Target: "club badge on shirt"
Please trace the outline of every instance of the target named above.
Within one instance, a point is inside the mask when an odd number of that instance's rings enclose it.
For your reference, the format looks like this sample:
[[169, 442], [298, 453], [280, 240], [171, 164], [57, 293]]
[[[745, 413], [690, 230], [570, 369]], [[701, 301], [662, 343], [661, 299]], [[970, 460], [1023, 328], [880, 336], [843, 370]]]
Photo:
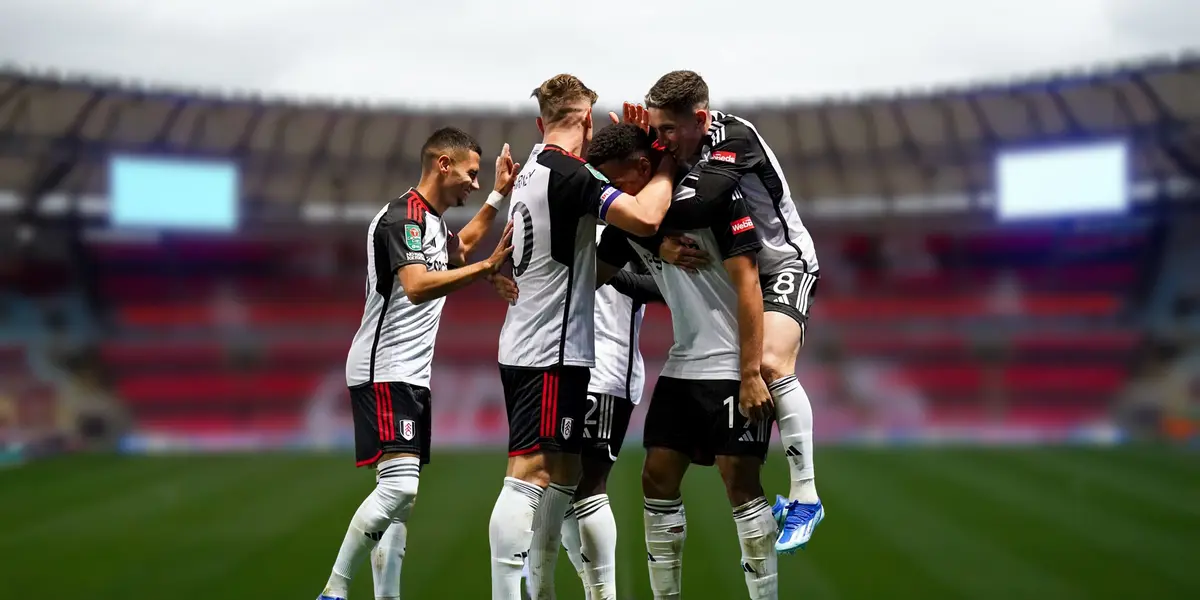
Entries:
[[406, 224], [404, 232], [405, 234], [405, 243], [408, 248], [415, 251], [420, 251], [422, 248], [422, 237], [420, 229], [416, 224]]

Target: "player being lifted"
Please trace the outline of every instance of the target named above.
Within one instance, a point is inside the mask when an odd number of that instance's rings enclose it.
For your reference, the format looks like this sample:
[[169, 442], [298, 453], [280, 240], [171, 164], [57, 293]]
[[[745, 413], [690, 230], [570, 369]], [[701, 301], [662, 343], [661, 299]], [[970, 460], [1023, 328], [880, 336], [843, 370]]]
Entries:
[[[602, 221], [642, 236], [654, 234], [670, 203], [672, 163], [668, 159], [638, 196], [623, 194], [580, 158], [592, 136], [592, 109], [597, 95], [574, 76], [563, 74], [545, 81], [534, 93], [539, 106], [538, 128], [544, 133], [543, 143], [536, 144], [515, 182], [509, 214], [514, 230], [513, 277], [520, 290], [519, 300], [509, 306], [501, 332], [498, 358], [509, 424], [509, 458], [504, 484], [494, 507], [489, 526], [493, 597], [499, 600], [518, 600], [524, 554], [528, 551], [531, 595], [536, 599], [553, 598], [553, 572], [558, 555], [563, 518], [577, 490], [590, 369], [594, 366], [594, 295], [597, 224]], [[588, 528], [581, 530], [582, 545], [590, 544]]]
[[[671, 226], [703, 224], [706, 203], [730, 192], [744, 199], [763, 247], [757, 254], [765, 305], [762, 372], [773, 397], [778, 425], [790, 471], [789, 499], [778, 497], [773, 511], [781, 526], [776, 550], [787, 554], [805, 546], [825, 514], [816, 489], [812, 444], [813, 416], [809, 398], [795, 376], [795, 366], [803, 341], [810, 306], [819, 280], [819, 266], [812, 240], [799, 216], [782, 169], [776, 157], [753, 124], [737, 116], [710, 110], [708, 85], [693, 71], [674, 71], [660, 77], [645, 97], [649, 121], [677, 160], [698, 163], [696, 188], [713, 190], [712, 194], [702, 194], [671, 211], [686, 219]], [[720, 212], [725, 207], [718, 201], [711, 209]], [[668, 251], [662, 255], [674, 259]]]
[[495, 191], [460, 236], [455, 250], [450, 250], [452, 235], [441, 216], [448, 207], [461, 206], [468, 195], [479, 187], [477, 179], [481, 149], [469, 135], [453, 127], [436, 130], [422, 147], [422, 174], [417, 186], [384, 206], [368, 226], [366, 302], [361, 325], [353, 339], [346, 366], [355, 433], [357, 465], [376, 467], [376, 487], [355, 511], [320, 600], [344, 600], [348, 595], [351, 577], [364, 556], [371, 553], [376, 599], [399, 599], [401, 563], [405, 552], [406, 523], [417, 494], [421, 466], [429, 462], [431, 410], [429, 387], [435, 340], [446, 295], [495, 272], [511, 252], [511, 229], [506, 230], [492, 255], [482, 261], [449, 270], [448, 263], [462, 265], [467, 254], [482, 238], [498, 211], [495, 207], [510, 191], [517, 169], [506, 146], [497, 160]]
[[[687, 528], [680, 487], [689, 465], [717, 466], [726, 487], [742, 552], [742, 566], [751, 599], [776, 599], [778, 582], [774, 546], [778, 527], [761, 487], [760, 475], [770, 438], [772, 418], [771, 398], [760, 372], [762, 345], [763, 303], [755, 257], [761, 246], [745, 204], [729, 190], [701, 186], [693, 171], [685, 175], [675, 190], [673, 205], [704, 194], [712, 220], [708, 226], [685, 231], [697, 246], [722, 261], [690, 271], [663, 262], [656, 256], [660, 239], [639, 239], [632, 243], [618, 231], [607, 229], [598, 248], [599, 279], [631, 261], [640, 261], [649, 269], [671, 311], [674, 342], [652, 395], [643, 435], [647, 453], [643, 470], [645, 535], [651, 584], [656, 599], [681, 597], [682, 553]], [[633, 192], [646, 180], [635, 173], [650, 147], [650, 136], [636, 125], [622, 123], [599, 132], [588, 156], [598, 169]]]

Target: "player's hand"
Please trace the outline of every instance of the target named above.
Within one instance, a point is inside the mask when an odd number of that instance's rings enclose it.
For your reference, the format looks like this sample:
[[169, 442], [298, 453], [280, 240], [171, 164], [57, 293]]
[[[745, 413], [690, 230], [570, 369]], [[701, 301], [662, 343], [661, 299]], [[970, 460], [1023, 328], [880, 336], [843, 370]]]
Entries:
[[505, 143], [500, 154], [496, 159], [495, 168], [495, 181], [494, 190], [505, 196], [510, 194], [517, 175], [519, 174], [520, 163], [514, 163], [511, 156], [509, 144]]
[[633, 104], [626, 102], [623, 105], [623, 118], [619, 116], [614, 112], [609, 112], [610, 120], [615, 124], [619, 124], [623, 122], [635, 124], [649, 133], [650, 127], [649, 111], [639, 104]]
[[694, 240], [686, 236], [674, 235], [669, 235], [664, 237], [659, 249], [660, 258], [668, 263], [690, 272], [695, 272], [699, 269], [707, 266], [710, 262], [708, 253], [699, 247]]
[[739, 412], [752, 423], [759, 423], [770, 419], [774, 413], [774, 403], [766, 384], [760, 375], [742, 377], [739, 394]]
[[512, 253], [513, 249], [511, 242], [513, 231], [513, 224], [510, 220], [506, 225], [501, 237], [493, 253], [484, 262], [487, 273], [494, 274]]
[[491, 284], [498, 295], [503, 299], [510, 304], [515, 304], [519, 297], [519, 289], [515, 281], [501, 274], [495, 273], [488, 276], [488, 280]]

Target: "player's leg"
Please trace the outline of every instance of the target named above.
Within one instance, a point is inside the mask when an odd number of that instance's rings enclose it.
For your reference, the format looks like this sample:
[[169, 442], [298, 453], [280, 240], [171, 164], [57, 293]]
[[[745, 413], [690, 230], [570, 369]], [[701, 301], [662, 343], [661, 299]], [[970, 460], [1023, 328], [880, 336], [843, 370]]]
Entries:
[[376, 600], [400, 600], [400, 589], [401, 569], [406, 550], [407, 530], [407, 522], [398, 519], [394, 519], [370, 554], [373, 579]]
[[[554, 573], [560, 548], [564, 517], [575, 496], [582, 468], [580, 459], [587, 402], [587, 387], [590, 376], [589, 368], [564, 366], [551, 369], [544, 374], [544, 392], [539, 444], [550, 481], [534, 514], [533, 534], [529, 550], [529, 595], [534, 600], [550, 599], [554, 597]], [[588, 545], [588, 531], [581, 530], [581, 544]]]
[[[742, 554], [742, 568], [751, 600], [765, 600], [778, 598], [778, 574], [775, 544], [779, 528], [761, 486], [761, 468], [768, 450], [772, 426], [770, 421], [751, 423], [738, 411], [725, 408], [710, 423], [709, 429], [718, 467], [731, 505]], [[736, 405], [738, 382], [714, 382], [712, 398], [733, 396]]]
[[686, 538], [686, 515], [680, 489], [681, 482], [691, 462], [687, 455], [674, 449], [659, 447], [648, 447], [642, 477], [644, 500], [644, 532], [647, 551], [647, 562], [651, 588], [655, 600], [675, 600], [681, 597], [683, 550]]
[[647, 450], [642, 476], [644, 500], [644, 531], [651, 588], [655, 600], [670, 600], [680, 598], [682, 586], [682, 562], [686, 533], [686, 515], [680, 491], [680, 484], [696, 452], [697, 426], [704, 424], [703, 414], [690, 399], [692, 391], [686, 381], [661, 376], [655, 386], [645, 423], [643, 443]]
[[354, 570], [384, 536], [394, 521], [406, 522], [417, 494], [421, 464], [429, 459], [422, 455], [430, 431], [421, 427], [427, 422], [421, 413], [428, 411], [428, 397], [422, 402], [414, 396], [412, 387], [401, 384], [376, 383], [350, 389], [354, 417], [357, 465], [362, 466], [375, 466], [377, 471], [377, 485], [358, 508], [352, 518], [321, 598], [346, 598]]
[[501, 378], [504, 389], [509, 427], [509, 458], [504, 481], [490, 518], [489, 537], [491, 556], [492, 598], [496, 600], [521, 600], [522, 569], [532, 540], [534, 516], [549, 480], [538, 437], [543, 397], [542, 372], [536, 370], [501, 367]]
[[794, 373], [800, 348], [803, 344], [805, 327], [819, 277], [814, 273], [783, 271], [766, 278], [764, 285], [764, 345], [762, 371], [775, 403], [778, 426], [789, 468], [790, 488], [787, 499], [778, 498], [773, 511], [782, 526], [778, 545], [780, 552], [793, 552], [808, 542], [823, 510], [815, 484], [813, 435], [813, 415], [810, 400]]
[[[395, 516], [371, 554], [371, 562], [376, 600], [399, 600], [402, 564], [406, 552], [407, 522], [415, 503], [415, 496], [408, 509]], [[396, 408], [394, 401], [390, 409], [396, 418], [394, 428], [402, 444], [418, 447], [422, 465], [429, 463], [432, 425], [431, 418], [430, 391], [426, 388], [402, 384], [392, 384], [393, 398], [405, 396], [400, 408]]]
[[755, 456], [726, 456], [717, 456], [716, 462], [726, 487], [727, 496], [733, 509], [733, 516], [742, 554], [742, 568], [751, 600], [765, 600], [778, 598], [778, 568], [775, 548], [778, 526], [763, 491], [760, 478], [762, 459]]
[[[563, 525], [563, 543], [573, 564], [584, 582], [588, 597], [593, 600], [608, 600], [616, 597], [616, 562], [617, 536], [616, 523], [606, 490], [608, 476], [622, 446], [634, 405], [625, 398], [603, 394], [589, 394], [589, 406], [585, 421], [585, 444], [581, 455], [582, 473], [574, 504], [569, 511]], [[584, 547], [583, 538], [589, 542]]]

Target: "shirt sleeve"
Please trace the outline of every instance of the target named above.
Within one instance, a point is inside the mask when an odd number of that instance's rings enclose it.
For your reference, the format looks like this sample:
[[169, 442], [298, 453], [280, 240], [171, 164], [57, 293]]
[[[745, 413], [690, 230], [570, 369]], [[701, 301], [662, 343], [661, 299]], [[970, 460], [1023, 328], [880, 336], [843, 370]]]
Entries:
[[423, 247], [425, 232], [424, 223], [410, 219], [389, 220], [385, 219], [378, 224], [378, 233], [382, 238], [387, 249], [390, 269], [393, 273], [402, 267], [414, 264], [426, 264], [426, 259]]
[[723, 260], [736, 256], [757, 253], [762, 247], [754, 224], [743, 199], [731, 200], [724, 205], [719, 218], [709, 226], [715, 237]]
[[647, 274], [637, 274], [623, 268], [621, 271], [617, 272], [607, 284], [620, 293], [628, 297], [638, 304], [648, 304], [652, 302], [665, 303], [665, 300], [652, 276]]
[[581, 200], [574, 204], [577, 208], [573, 216], [577, 218], [591, 214], [603, 221], [610, 206], [621, 194], [620, 190], [613, 186], [605, 176], [588, 163], [583, 162], [572, 175], [572, 184], [578, 191]]
[[629, 243], [629, 237], [627, 233], [615, 227], [605, 227], [597, 247], [597, 260], [604, 263], [618, 268], [623, 267], [630, 262], [637, 260], [636, 255]]
[[708, 160], [699, 166], [694, 186], [696, 193], [694, 197], [674, 202], [662, 226], [680, 230], [699, 229], [706, 226], [725, 212], [726, 203], [730, 200], [742, 177], [757, 168], [761, 162], [756, 141], [749, 138], [753, 133], [739, 123], [730, 123], [717, 134], [713, 135], [721, 140], [712, 145]]

